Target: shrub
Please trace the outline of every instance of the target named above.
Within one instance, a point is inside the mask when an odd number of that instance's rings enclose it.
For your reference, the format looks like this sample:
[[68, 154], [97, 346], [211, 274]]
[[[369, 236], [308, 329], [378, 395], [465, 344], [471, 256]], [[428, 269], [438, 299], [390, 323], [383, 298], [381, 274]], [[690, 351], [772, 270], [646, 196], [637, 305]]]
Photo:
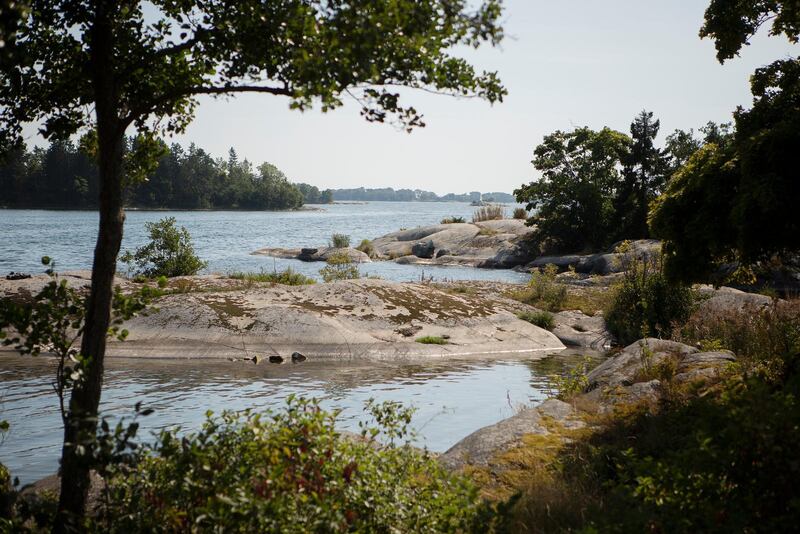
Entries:
[[424, 336], [416, 339], [415, 341], [422, 344], [429, 344], [444, 345], [449, 343], [444, 337], [438, 336]]
[[331, 238], [331, 246], [335, 248], [348, 248], [350, 245], [350, 236], [348, 235], [338, 233], [334, 233]]
[[473, 213], [472, 222], [477, 222], [493, 220], [501, 220], [505, 218], [505, 207], [499, 204], [492, 204], [480, 207]]
[[208, 263], [199, 259], [195, 253], [188, 230], [184, 227], [176, 228], [176, 219], [172, 216], [156, 222], [145, 223], [145, 227], [149, 233], [150, 241], [147, 245], [137, 248], [133, 254], [129, 250], [121, 256], [120, 260], [128, 264], [131, 269], [135, 269], [137, 274], [151, 278], [163, 276], [170, 277], [193, 275], [206, 267]]
[[374, 247], [371, 241], [367, 239], [363, 239], [360, 243], [355, 249], [367, 254], [370, 258], [374, 258], [377, 256], [377, 252]]
[[479, 524], [485, 515], [474, 488], [462, 477], [450, 474], [428, 453], [407, 445], [411, 412], [395, 403], [367, 404], [376, 426], [363, 425], [360, 438], [341, 436], [335, 429], [336, 415], [322, 410], [317, 402], [288, 398], [286, 410], [261, 414], [224, 412], [220, 418], [210, 415], [200, 432], [183, 437], [174, 430], [163, 431], [154, 445], [145, 448], [133, 469], [120, 468], [109, 480], [109, 504], [102, 521], [111, 532], [192, 531], [271, 532], [294, 533], [319, 532], [460, 532], [481, 531], [488, 526]]
[[532, 272], [528, 287], [527, 302], [550, 311], [560, 311], [567, 298], [567, 291], [566, 287], [555, 280], [557, 273], [557, 266], [548, 263], [543, 269]]
[[517, 317], [532, 324], [551, 331], [554, 326], [554, 318], [553, 314], [547, 311], [527, 312], [517, 313]]
[[325, 282], [330, 282], [339, 280], [360, 279], [360, 273], [358, 267], [345, 252], [338, 252], [333, 254], [328, 258], [326, 267], [320, 270], [319, 272]]
[[230, 274], [228, 278], [249, 282], [266, 283], [288, 285], [306, 285], [315, 284], [314, 280], [294, 270], [288, 266], [285, 270], [279, 271], [267, 272], [263, 270], [258, 273], [236, 272]]
[[748, 370], [759, 370], [771, 375], [795, 354], [800, 353], [800, 299], [788, 300], [774, 299], [769, 306], [746, 305], [740, 308], [734, 307], [727, 307], [723, 309], [699, 310], [691, 315], [676, 336], [682, 342], [698, 345], [705, 350], [729, 349], [737, 355], [738, 362]]
[[518, 208], [515, 208], [512, 215], [514, 219], [527, 219], [528, 215], [528, 213], [526, 209], [520, 207], [516, 207]]
[[605, 318], [608, 329], [617, 339], [620, 344], [626, 345], [644, 337], [670, 337], [675, 327], [684, 323], [690, 315], [693, 303], [693, 293], [688, 285], [670, 283], [664, 275], [660, 257], [639, 258], [626, 254], [623, 278], [613, 289], [612, 297], [605, 313]]
[[452, 216], [450, 217], [446, 217], [441, 220], [441, 224], [445, 224], [464, 223], [466, 222], [464, 217], [456, 216]]
[[563, 374], [558, 374], [551, 376], [553, 386], [556, 391], [556, 398], [563, 400], [568, 400], [575, 396], [584, 392], [589, 385], [588, 376], [588, 372], [592, 366], [592, 362], [590, 358], [585, 358], [579, 363], [570, 369]]

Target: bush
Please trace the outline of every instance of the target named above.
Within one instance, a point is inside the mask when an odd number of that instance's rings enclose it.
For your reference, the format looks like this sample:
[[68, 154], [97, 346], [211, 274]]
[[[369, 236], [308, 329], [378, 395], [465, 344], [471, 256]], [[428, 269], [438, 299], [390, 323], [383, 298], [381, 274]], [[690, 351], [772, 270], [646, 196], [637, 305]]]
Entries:
[[670, 337], [675, 329], [686, 321], [691, 313], [693, 302], [693, 294], [690, 286], [670, 283], [664, 275], [660, 258], [638, 258], [626, 254], [623, 278], [613, 289], [612, 297], [605, 313], [606, 324], [609, 331], [624, 346], [644, 337]]
[[757, 370], [772, 375], [775, 371], [774, 366], [779, 365], [800, 352], [800, 299], [788, 300], [775, 300], [768, 306], [746, 305], [740, 308], [734, 307], [727, 307], [723, 309], [703, 310], [693, 313], [677, 334], [678, 340], [691, 344], [696, 344], [707, 350], [729, 349], [736, 354], [739, 364], [744, 366], [747, 371]]
[[314, 280], [294, 270], [290, 267], [288, 267], [282, 271], [267, 272], [263, 270], [258, 273], [235, 272], [230, 274], [229, 278], [248, 282], [265, 283], [288, 285], [306, 285], [315, 284]]
[[441, 224], [445, 224], [464, 223], [466, 222], [464, 217], [456, 216], [450, 216], [452, 217], [447, 217], [442, 219], [440, 223]]
[[438, 336], [424, 336], [414, 340], [418, 343], [425, 344], [429, 344], [444, 345], [449, 343], [444, 337]]
[[551, 379], [556, 392], [556, 398], [563, 400], [569, 400], [575, 396], [584, 392], [589, 385], [588, 375], [589, 371], [592, 366], [592, 361], [588, 358], [583, 358], [585, 359], [569, 370], [562, 374], [551, 375]]
[[374, 258], [377, 256], [377, 252], [374, 247], [371, 241], [367, 239], [363, 239], [360, 243], [355, 249], [367, 254], [370, 258]]
[[195, 253], [188, 230], [184, 227], [176, 228], [176, 219], [172, 216], [156, 222], [144, 223], [151, 240], [147, 245], [137, 248], [133, 254], [129, 250], [121, 256], [120, 260], [129, 265], [130, 269], [135, 269], [136, 274], [152, 278], [163, 276], [170, 277], [193, 275], [206, 267], [208, 263], [199, 259]]
[[337, 252], [328, 258], [326, 267], [320, 270], [319, 272], [325, 282], [330, 282], [339, 280], [360, 279], [360, 273], [358, 267], [345, 252]]
[[406, 445], [411, 412], [395, 403], [367, 404], [376, 426], [362, 426], [361, 438], [341, 436], [335, 429], [336, 415], [321, 410], [317, 402], [288, 398], [286, 410], [261, 414], [224, 412], [221, 417], [209, 417], [200, 432], [183, 437], [174, 430], [163, 431], [155, 444], [142, 452], [134, 469], [119, 468], [108, 480], [109, 505], [101, 520], [110, 532], [156, 532], [165, 531], [306, 533], [311, 532], [460, 532], [485, 531], [483, 508], [475, 490], [465, 479], [448, 473], [429, 453]]
[[350, 236], [344, 234], [334, 233], [331, 238], [331, 246], [335, 248], [348, 248], [350, 245]]
[[523, 208], [519, 207], [515, 208], [512, 215], [514, 219], [527, 219], [528, 215], [528, 211]]
[[555, 280], [557, 273], [557, 266], [548, 263], [543, 269], [532, 272], [530, 280], [528, 284], [528, 293], [526, 301], [538, 307], [541, 307], [553, 312], [560, 311], [567, 298], [567, 291], [566, 287]]
[[493, 220], [501, 220], [505, 218], [505, 207], [499, 204], [492, 204], [480, 207], [473, 213], [472, 222], [477, 222]]
[[553, 314], [547, 311], [530, 312], [526, 312], [517, 313], [517, 317], [546, 330], [551, 330], [554, 326], [554, 318]]

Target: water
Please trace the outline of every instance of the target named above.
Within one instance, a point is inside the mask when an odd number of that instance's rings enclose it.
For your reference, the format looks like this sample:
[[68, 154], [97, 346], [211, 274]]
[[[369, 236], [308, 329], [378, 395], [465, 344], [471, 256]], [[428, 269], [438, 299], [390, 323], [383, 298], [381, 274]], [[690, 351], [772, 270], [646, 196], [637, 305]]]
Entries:
[[[144, 224], [172, 216], [190, 231], [198, 256], [210, 263], [206, 272], [254, 271], [280, 269], [290, 266], [306, 275], [317, 278], [321, 264], [249, 255], [255, 250], [266, 247], [280, 247], [293, 248], [326, 246], [333, 232], [351, 235], [351, 244], [356, 245], [363, 239], [372, 239], [401, 229], [440, 223], [443, 217], [460, 216], [469, 221], [475, 208], [465, 203], [376, 202], [364, 204], [340, 204], [321, 206], [322, 211], [268, 212], [210, 211], [206, 212], [128, 211], [122, 250], [132, 250], [148, 241]], [[36, 273], [42, 272], [40, 257], [47, 254], [55, 259], [59, 270], [89, 269], [97, 233], [98, 215], [94, 211], [0, 210], [0, 233], [3, 237], [3, 246], [0, 250], [0, 274], [12, 271]], [[401, 281], [418, 280], [423, 273], [437, 280], [495, 280], [519, 283], [527, 279], [526, 275], [508, 270], [490, 270], [465, 267], [441, 267], [400, 265], [388, 261], [362, 265], [362, 274], [377, 275], [385, 279]]]
[[[238, 362], [109, 360], [100, 412], [112, 418], [132, 415], [136, 401], [156, 410], [153, 414], [141, 419], [140, 437], [146, 440], [158, 429], [177, 425], [187, 430], [199, 428], [206, 410], [260, 409], [281, 406], [290, 393], [321, 398], [325, 407], [343, 409], [338, 425], [343, 429], [358, 431], [358, 421], [367, 420], [362, 407], [367, 399], [400, 401], [417, 409], [412, 424], [418, 433], [418, 444], [434, 451], [444, 451], [471, 432], [510, 416], [521, 407], [534, 405], [548, 396], [550, 387], [549, 375], [562, 372], [578, 361], [578, 355], [562, 354], [541, 360], [522, 359], [498, 361], [456, 361], [415, 364], [308, 362], [297, 365], [275, 365]], [[62, 437], [62, 428], [52, 387], [53, 363], [43, 358], [26, 358], [4, 355], [0, 379], [0, 418], [10, 422], [10, 430], [0, 448], [0, 460], [24, 484], [56, 472]]]

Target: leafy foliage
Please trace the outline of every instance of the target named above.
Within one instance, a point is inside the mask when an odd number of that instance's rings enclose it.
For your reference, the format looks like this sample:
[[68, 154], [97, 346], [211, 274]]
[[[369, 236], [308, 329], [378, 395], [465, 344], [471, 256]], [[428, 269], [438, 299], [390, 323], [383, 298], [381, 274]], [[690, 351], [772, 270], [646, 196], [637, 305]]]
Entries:
[[449, 224], [464, 223], [466, 222], [464, 217], [458, 216], [451, 216], [449, 217], [443, 218], [440, 222], [440, 224]]
[[556, 281], [556, 276], [558, 272], [556, 265], [549, 264], [540, 270], [534, 270], [528, 283], [525, 302], [544, 309], [555, 312], [561, 310], [567, 298], [567, 290], [566, 286]]
[[150, 243], [138, 248], [133, 254], [127, 252], [121, 257], [121, 261], [136, 266], [137, 273], [152, 278], [163, 276], [170, 277], [193, 275], [208, 265], [194, 254], [194, 250], [188, 230], [184, 227], [176, 228], [176, 218], [168, 217], [156, 222], [146, 222], [145, 226], [150, 236]]
[[345, 234], [335, 233], [331, 237], [331, 246], [335, 248], [348, 248], [350, 245], [350, 236]]
[[800, 163], [795, 148], [800, 141], [800, 60], [780, 60], [756, 71], [752, 79], [752, 89], [755, 97], [753, 109], [736, 111], [736, 130], [733, 140], [725, 146], [710, 144], [696, 153], [670, 183], [664, 195], [657, 200], [650, 215], [650, 225], [653, 232], [664, 240], [666, 271], [670, 278], [687, 281], [699, 281], [711, 279], [720, 263], [734, 261], [750, 264], [767, 259], [772, 255], [800, 249], [800, 224], [792, 211], [800, 200], [800, 185], [795, 178], [795, 170]]
[[331, 255], [326, 261], [327, 265], [319, 271], [325, 283], [341, 280], [360, 279], [360, 272], [358, 267], [346, 252], [338, 252]]
[[[664, 275], [660, 258], [640, 258], [628, 253], [623, 261], [625, 261], [623, 278], [614, 288], [613, 296], [605, 313], [606, 326], [622, 345], [626, 345], [644, 337], [669, 337], [675, 327], [685, 323], [691, 312], [693, 301], [693, 294], [690, 286], [671, 284]], [[624, 244], [620, 251], [625, 252]]]
[[543, 142], [534, 151], [533, 166], [543, 174], [539, 180], [523, 186], [514, 192], [518, 202], [525, 203], [528, 211], [535, 214], [529, 218], [529, 224], [537, 226], [533, 234], [533, 245], [544, 251], [574, 251], [589, 248], [595, 249], [603, 247], [615, 233], [613, 226], [614, 208], [613, 203], [621, 178], [619, 168], [629, 149], [630, 139], [625, 134], [606, 128], [598, 132], [583, 127], [570, 132], [557, 131], [544, 137]]
[[423, 451], [405, 445], [411, 412], [393, 403], [367, 405], [376, 425], [363, 425], [360, 438], [343, 436], [335, 430], [336, 415], [323, 411], [315, 401], [288, 398], [285, 410], [260, 414], [227, 412], [216, 418], [210, 415], [200, 432], [182, 437], [174, 430], [162, 431], [155, 444], [141, 453], [134, 468], [121, 467], [109, 480], [109, 505], [101, 521], [110, 532], [166, 532], [189, 528], [205, 531], [223, 530], [274, 532], [464, 532], [481, 531], [482, 507], [473, 488], [462, 478], [447, 473], [436, 460]]

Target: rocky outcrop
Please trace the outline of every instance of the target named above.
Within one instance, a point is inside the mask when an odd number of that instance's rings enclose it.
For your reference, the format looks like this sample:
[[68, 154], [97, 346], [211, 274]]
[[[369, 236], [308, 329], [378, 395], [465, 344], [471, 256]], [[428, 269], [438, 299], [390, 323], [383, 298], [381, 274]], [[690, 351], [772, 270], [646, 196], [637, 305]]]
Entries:
[[614, 338], [608, 331], [602, 315], [589, 316], [577, 310], [571, 310], [554, 313], [554, 326], [551, 331], [568, 347], [581, 347], [599, 351], [610, 349]]
[[458, 265], [465, 265], [486, 268], [510, 268], [530, 262], [531, 255], [525, 246], [523, 237], [533, 230], [522, 220], [509, 219], [472, 223], [443, 224], [416, 228], [392, 233], [373, 240], [372, 244], [380, 259], [391, 259], [404, 264]]
[[[493, 358], [520, 355], [542, 357], [565, 347], [552, 333], [519, 319], [498, 300], [475, 294], [453, 294], [425, 284], [396, 283], [381, 280], [365, 279], [306, 286], [291, 286], [263, 284], [234, 289], [236, 280], [207, 276], [188, 279], [175, 293], [159, 297], [151, 314], [130, 319], [124, 326], [131, 332], [126, 342], [109, 342], [108, 355], [129, 357], [245, 359], [267, 362], [272, 355], [290, 361], [295, 351], [310, 359], [332, 358], [341, 359], [357, 358], [390, 360], [469, 357]], [[47, 277], [39, 276], [32, 279], [16, 281], [0, 280], [0, 294], [19, 295], [20, 288], [26, 290], [22, 297], [29, 298], [48, 281]], [[428, 335], [447, 339], [444, 345], [425, 344], [415, 341]], [[129, 288], [139, 286], [127, 281]]]
[[676, 385], [701, 381], [707, 383], [718, 379], [725, 367], [736, 360], [733, 354], [727, 351], [702, 352], [695, 348], [681, 343], [650, 338], [640, 340], [607, 359], [587, 375], [588, 385], [583, 393], [571, 399], [569, 403], [551, 399], [536, 407], [527, 409], [512, 417], [476, 431], [459, 442], [441, 456], [440, 461], [451, 470], [478, 469], [488, 474], [490, 479], [499, 480], [507, 470], [516, 468], [509, 459], [517, 448], [531, 445], [532, 437], [546, 437], [551, 448], [570, 440], [570, 432], [587, 426], [588, 419], [582, 408], [591, 407], [593, 412], [608, 412], [621, 403], [656, 401], [663, 393], [663, 381], [667, 380]]
[[440, 462], [446, 467], [452, 470], [458, 470], [468, 466], [488, 467], [499, 451], [505, 451], [518, 446], [525, 435], [549, 435], [554, 423], [565, 428], [573, 429], [585, 426], [584, 422], [578, 417], [576, 411], [570, 404], [554, 399], [550, 399], [535, 407], [526, 409], [509, 418], [478, 430], [460, 441], [439, 457]]
[[351, 248], [322, 247], [320, 248], [301, 248], [297, 249], [281, 248], [262, 248], [251, 253], [254, 255], [263, 255], [273, 257], [289, 259], [295, 259], [306, 262], [327, 261], [333, 254], [345, 254], [353, 263], [366, 263], [371, 262], [370, 256], [361, 251]]
[[524, 266], [527, 270], [540, 269], [550, 264], [555, 265], [561, 272], [571, 269], [580, 274], [586, 274], [607, 275], [624, 271], [625, 267], [625, 258], [633, 256], [644, 259], [656, 257], [660, 253], [661, 247], [660, 241], [654, 240], [631, 241], [628, 252], [624, 254], [615, 252], [619, 243], [612, 246], [608, 251], [595, 254], [586, 255], [541, 256]]

